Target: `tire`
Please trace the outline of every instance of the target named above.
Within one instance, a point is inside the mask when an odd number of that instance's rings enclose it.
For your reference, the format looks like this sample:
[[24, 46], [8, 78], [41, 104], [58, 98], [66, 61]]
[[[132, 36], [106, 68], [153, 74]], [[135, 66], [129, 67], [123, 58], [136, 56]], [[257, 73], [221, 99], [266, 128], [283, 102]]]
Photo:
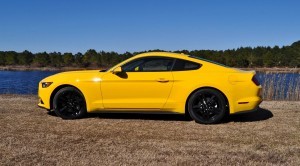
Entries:
[[198, 90], [192, 94], [188, 101], [188, 111], [190, 115], [195, 121], [195, 122], [203, 124], [215, 124], [220, 122], [224, 117], [226, 113], [226, 102], [224, 96], [219, 92], [213, 89], [200, 89]]
[[86, 103], [83, 95], [80, 91], [73, 87], [67, 87], [60, 89], [55, 95], [53, 101], [53, 107], [54, 111], [57, 115], [63, 119], [78, 119], [83, 118], [86, 114], [87, 112], [86, 107]]

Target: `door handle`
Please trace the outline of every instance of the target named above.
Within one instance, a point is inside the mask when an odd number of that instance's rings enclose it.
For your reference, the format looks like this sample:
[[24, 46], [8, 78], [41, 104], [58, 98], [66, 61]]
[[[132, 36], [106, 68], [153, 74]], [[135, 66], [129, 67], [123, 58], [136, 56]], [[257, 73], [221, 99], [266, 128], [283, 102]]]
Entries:
[[156, 80], [158, 81], [157, 82], [165, 83], [170, 81], [164, 78], [160, 78]]

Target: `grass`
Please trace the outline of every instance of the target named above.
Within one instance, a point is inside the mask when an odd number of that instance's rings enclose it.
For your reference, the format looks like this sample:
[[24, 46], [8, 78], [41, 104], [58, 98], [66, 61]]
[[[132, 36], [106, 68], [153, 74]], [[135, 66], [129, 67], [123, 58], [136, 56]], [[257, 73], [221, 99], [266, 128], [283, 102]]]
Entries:
[[245, 165], [300, 165], [300, 102], [282, 102], [268, 101], [261, 104], [262, 109], [257, 112], [232, 116], [226, 122], [216, 125], [201, 125], [191, 121], [186, 121], [182, 116], [172, 115], [150, 115], [128, 114], [96, 114], [84, 119], [67, 121], [46, 113], [46, 111], [37, 107], [37, 97], [28, 95], [0, 95], [0, 165]]

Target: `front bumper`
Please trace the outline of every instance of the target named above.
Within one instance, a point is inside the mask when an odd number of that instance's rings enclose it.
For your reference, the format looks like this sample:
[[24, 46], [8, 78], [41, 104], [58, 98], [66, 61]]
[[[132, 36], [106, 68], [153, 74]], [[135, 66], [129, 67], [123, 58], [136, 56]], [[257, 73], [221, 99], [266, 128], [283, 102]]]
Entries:
[[46, 88], [42, 88], [41, 83], [39, 83], [38, 94], [39, 101], [38, 102], [38, 106], [42, 108], [48, 109], [49, 111], [50, 107], [50, 101], [51, 93], [53, 89], [52, 88], [54, 87], [51, 87], [52, 85], [50, 87]]

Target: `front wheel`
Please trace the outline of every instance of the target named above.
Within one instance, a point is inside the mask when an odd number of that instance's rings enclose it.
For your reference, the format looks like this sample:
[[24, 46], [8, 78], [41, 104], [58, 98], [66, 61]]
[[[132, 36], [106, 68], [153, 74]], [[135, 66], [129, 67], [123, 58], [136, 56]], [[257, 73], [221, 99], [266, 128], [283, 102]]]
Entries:
[[224, 96], [219, 92], [215, 90], [211, 89], [201, 89], [192, 94], [188, 101], [188, 111], [190, 115], [197, 123], [208, 124], [214, 124], [219, 122], [222, 120], [226, 113], [226, 102]]
[[59, 116], [64, 119], [78, 119], [84, 117], [87, 111], [86, 110], [86, 103], [84, 98], [81, 92], [75, 88], [73, 87], [67, 87], [60, 89], [55, 95], [53, 100], [53, 104], [54, 112]]

